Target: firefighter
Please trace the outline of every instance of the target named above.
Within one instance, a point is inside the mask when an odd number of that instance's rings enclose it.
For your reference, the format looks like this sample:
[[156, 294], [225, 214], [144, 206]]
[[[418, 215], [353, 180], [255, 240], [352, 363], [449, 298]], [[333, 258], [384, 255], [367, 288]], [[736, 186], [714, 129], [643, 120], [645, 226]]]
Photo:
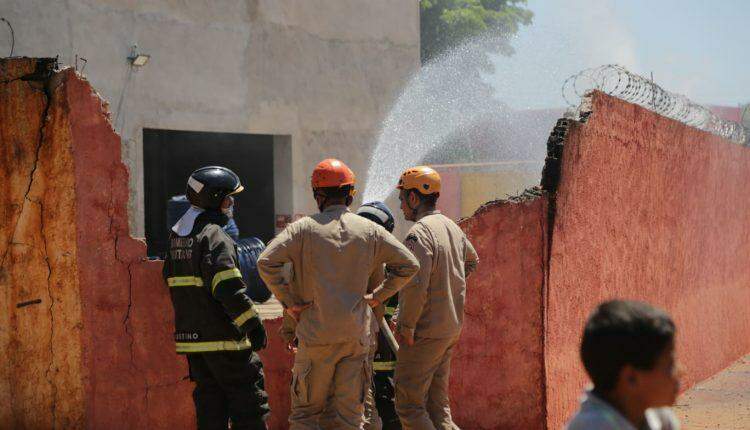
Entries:
[[[395, 411], [394, 400], [393, 372], [395, 367], [395, 353], [390, 347], [383, 332], [379, 329], [378, 324], [374, 324], [378, 334], [371, 346], [369, 359], [373, 367], [373, 376], [372, 387], [367, 399], [365, 415], [368, 421], [365, 429], [374, 429], [395, 430], [401, 428], [399, 419]], [[357, 211], [357, 214], [369, 219], [385, 228], [389, 233], [393, 232], [395, 225], [395, 219], [387, 205], [378, 201], [363, 204]], [[391, 297], [383, 304], [375, 308], [375, 319], [385, 318], [386, 323], [389, 323], [398, 303], [398, 293]], [[376, 270], [371, 277], [371, 284], [378, 284], [385, 275], [383, 270]]]
[[222, 228], [226, 225], [233, 195], [244, 190], [238, 176], [228, 168], [208, 165], [195, 171], [189, 176], [186, 193], [192, 205], [174, 226], [170, 235], [170, 248], [164, 264], [164, 278], [169, 288], [175, 315], [175, 340], [177, 353], [186, 355], [190, 371], [190, 378], [196, 384], [193, 395], [199, 429], [228, 429], [230, 420], [232, 430], [245, 429], [266, 429], [265, 420], [269, 412], [261, 362], [256, 352], [266, 346], [266, 334], [254, 304], [247, 295], [238, 264], [235, 244]]
[[[395, 421], [398, 425], [398, 418], [393, 407], [392, 369], [395, 364], [395, 356], [380, 332], [378, 320], [388, 315], [388, 311], [395, 309], [398, 293], [387, 300], [390, 307], [378, 306], [374, 309], [375, 318], [372, 319], [371, 329], [374, 334], [371, 338], [368, 360], [373, 370], [373, 379], [365, 400], [365, 419], [364, 430], [372, 430], [389, 429], [395, 427], [387, 424]], [[395, 220], [389, 208], [383, 202], [375, 201], [364, 204], [357, 210], [357, 214], [374, 222], [392, 233], [395, 225]], [[287, 349], [294, 354], [297, 350], [296, 327], [296, 321], [285, 311], [279, 333], [287, 344]], [[368, 281], [368, 293], [381, 284], [385, 277], [384, 267], [373, 271]], [[323, 428], [334, 419], [330, 411], [326, 410], [319, 422]], [[379, 378], [379, 373], [383, 373], [383, 367], [390, 367], [390, 377]], [[386, 420], [385, 427], [380, 417], [381, 404], [385, 412]], [[377, 381], [381, 381], [379, 389]]]
[[448, 387], [451, 355], [462, 328], [467, 277], [476, 267], [478, 260], [475, 250], [461, 229], [451, 220], [435, 209], [441, 186], [440, 175], [434, 170], [424, 165], [405, 170], [397, 185], [402, 210], [406, 219], [415, 223], [410, 229], [404, 242], [420, 262], [420, 271], [400, 293], [396, 324], [396, 330], [400, 345], [395, 370], [396, 409], [404, 429], [457, 429], [451, 418], [448, 396]]
[[[353, 201], [355, 180], [353, 172], [340, 160], [326, 158], [315, 167], [311, 180], [313, 194], [320, 212], [292, 223], [271, 242], [258, 259], [259, 273], [269, 288], [283, 304], [286, 312], [297, 321], [298, 347], [292, 371], [290, 430], [320, 428], [323, 411], [330, 411], [334, 419], [333, 428], [358, 429], [363, 425], [364, 399], [370, 384], [371, 372], [367, 360], [370, 345], [372, 312], [370, 308], [384, 302], [406, 284], [419, 268], [415, 257], [385, 229], [350, 212], [347, 208]], [[384, 263], [388, 273], [381, 284], [368, 293], [368, 279], [375, 269], [382, 270]], [[292, 281], [285, 281], [285, 263], [291, 263]]]
[[[396, 361], [396, 352], [393, 351], [381, 331], [379, 334], [378, 341], [373, 359], [373, 367], [374, 375], [373, 379], [374, 393], [374, 401], [380, 421], [383, 430], [400, 430], [402, 427], [398, 416], [395, 409], [394, 396], [395, 398], [394, 373]], [[394, 314], [398, 304], [398, 293], [384, 303], [384, 317], [387, 324], [392, 325]]]

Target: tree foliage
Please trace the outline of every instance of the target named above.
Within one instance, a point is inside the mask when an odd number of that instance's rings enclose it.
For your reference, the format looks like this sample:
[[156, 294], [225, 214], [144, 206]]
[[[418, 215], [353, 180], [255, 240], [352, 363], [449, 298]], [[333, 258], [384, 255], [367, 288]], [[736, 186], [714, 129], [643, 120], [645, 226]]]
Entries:
[[509, 37], [515, 34], [521, 25], [530, 25], [534, 14], [526, 8], [527, 0], [420, 0], [421, 9], [420, 18], [421, 32], [421, 59], [423, 64], [438, 56], [451, 47], [456, 46], [470, 39], [490, 32], [501, 37], [492, 37], [492, 43], [487, 44], [486, 49], [488, 53], [500, 53], [504, 55], [510, 55], [514, 52], [509, 42]]

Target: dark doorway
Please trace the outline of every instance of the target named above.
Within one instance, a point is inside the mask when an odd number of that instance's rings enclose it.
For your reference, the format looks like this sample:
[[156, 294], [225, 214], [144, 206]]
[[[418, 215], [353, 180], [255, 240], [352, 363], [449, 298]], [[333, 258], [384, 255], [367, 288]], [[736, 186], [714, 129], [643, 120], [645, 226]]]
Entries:
[[240, 231], [240, 237], [255, 236], [266, 242], [272, 238], [274, 232], [273, 135], [177, 131], [152, 129], [143, 129], [145, 214], [145, 231], [149, 256], [161, 255], [166, 251], [169, 228], [167, 224], [167, 200], [175, 195], [184, 194], [187, 179], [191, 172], [200, 167], [210, 165], [221, 165], [229, 168], [239, 175], [246, 190], [236, 196], [235, 220]]

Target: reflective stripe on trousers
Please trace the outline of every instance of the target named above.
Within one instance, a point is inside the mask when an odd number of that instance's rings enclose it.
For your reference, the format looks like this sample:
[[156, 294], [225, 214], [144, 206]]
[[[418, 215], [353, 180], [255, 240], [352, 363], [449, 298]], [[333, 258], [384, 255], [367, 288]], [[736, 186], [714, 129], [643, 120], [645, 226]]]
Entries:
[[373, 364], [373, 370], [376, 371], [390, 371], [395, 369], [396, 361], [375, 361]]
[[251, 342], [246, 338], [239, 341], [230, 340], [224, 341], [196, 342], [176, 342], [176, 353], [194, 353], [220, 351], [236, 351], [250, 349], [252, 346]]

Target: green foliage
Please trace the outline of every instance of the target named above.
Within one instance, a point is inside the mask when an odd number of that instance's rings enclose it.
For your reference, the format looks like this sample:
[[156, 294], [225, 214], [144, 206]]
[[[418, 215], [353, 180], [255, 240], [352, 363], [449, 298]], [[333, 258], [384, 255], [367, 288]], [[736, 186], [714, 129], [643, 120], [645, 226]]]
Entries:
[[[504, 55], [511, 55], [513, 50], [507, 39], [516, 33], [521, 25], [530, 25], [534, 14], [526, 8], [527, 0], [420, 0], [421, 10], [420, 17], [421, 33], [421, 58], [423, 64], [438, 56], [446, 50], [476, 36], [480, 35], [488, 31], [505, 36], [486, 46], [487, 53], [500, 53]], [[488, 61], [484, 67], [490, 67]]]

